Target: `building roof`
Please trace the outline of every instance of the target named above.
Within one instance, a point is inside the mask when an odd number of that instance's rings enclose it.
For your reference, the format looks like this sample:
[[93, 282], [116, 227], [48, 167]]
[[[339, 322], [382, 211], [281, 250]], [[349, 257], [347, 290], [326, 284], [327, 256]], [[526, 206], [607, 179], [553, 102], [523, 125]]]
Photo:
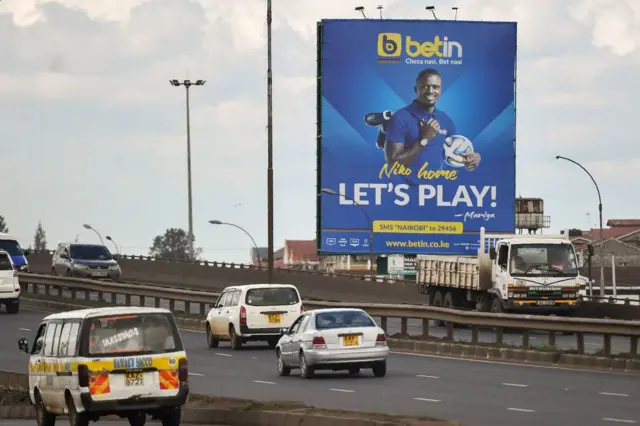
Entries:
[[640, 228], [640, 219], [611, 219], [607, 221], [607, 226], [612, 227], [627, 227]]
[[287, 249], [291, 260], [295, 262], [298, 261], [313, 261], [318, 260], [316, 245], [316, 240], [285, 240], [285, 246]]

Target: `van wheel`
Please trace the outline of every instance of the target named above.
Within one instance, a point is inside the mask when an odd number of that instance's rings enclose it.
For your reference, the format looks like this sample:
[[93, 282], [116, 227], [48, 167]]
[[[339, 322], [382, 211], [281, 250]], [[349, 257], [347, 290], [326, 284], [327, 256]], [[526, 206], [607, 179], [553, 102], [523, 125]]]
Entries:
[[386, 361], [377, 361], [373, 366], [372, 370], [375, 377], [384, 377], [386, 374], [387, 366]]
[[230, 331], [229, 329], [230, 335], [230, 339], [231, 347], [233, 350], [237, 350], [241, 348], [242, 345], [241, 338], [236, 334], [234, 326], [230, 326]]
[[146, 422], [146, 414], [143, 412], [137, 412], [128, 416], [128, 419], [130, 426], [144, 426]]
[[218, 339], [214, 336], [212, 332], [209, 324], [207, 322], [206, 329], [206, 334], [208, 346], [210, 348], [217, 348], [219, 343]]
[[5, 305], [8, 314], [17, 314], [19, 311], [19, 301], [14, 301], [16, 302], [10, 302]]
[[68, 414], [70, 426], [88, 426], [89, 422], [89, 418], [86, 412], [79, 413], [77, 412], [75, 404], [71, 398], [67, 397], [67, 404]]
[[164, 411], [161, 417], [162, 426], [179, 426], [181, 419], [181, 407], [173, 407]]
[[36, 390], [35, 397], [35, 403], [36, 419], [38, 426], [55, 426], [56, 416], [52, 414], [47, 411], [41, 398], [40, 393]]
[[277, 339], [269, 339], [268, 341], [268, 345], [270, 349], [274, 349], [276, 347], [279, 340]]
[[70, 269], [67, 269], [66, 274], [67, 277], [72, 277], [72, 274]]

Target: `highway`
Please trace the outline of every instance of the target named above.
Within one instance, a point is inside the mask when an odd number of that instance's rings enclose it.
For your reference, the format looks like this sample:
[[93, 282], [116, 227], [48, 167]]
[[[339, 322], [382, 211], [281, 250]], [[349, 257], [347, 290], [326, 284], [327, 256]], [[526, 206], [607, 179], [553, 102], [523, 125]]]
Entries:
[[[216, 349], [207, 348], [204, 333], [182, 331], [189, 359], [191, 386], [194, 392], [221, 396], [265, 400], [298, 400], [317, 407], [411, 415], [423, 415], [460, 421], [467, 426], [517, 425], [522, 426], [556, 425], [578, 426], [640, 423], [640, 410], [636, 401], [640, 395], [639, 376], [458, 360], [424, 356], [394, 354], [390, 357], [387, 376], [378, 380], [368, 370], [355, 377], [332, 373], [319, 373], [314, 380], [302, 380], [295, 370], [290, 377], [278, 377], [276, 370], [274, 352], [261, 345], [248, 346], [240, 351], [231, 351], [226, 342]], [[18, 351], [16, 341], [23, 336], [32, 339], [39, 321], [47, 314], [24, 309], [17, 315], [0, 315], [4, 329], [0, 352], [0, 362], [3, 368], [26, 372], [27, 355]]]
[[[2, 426], [36, 426], [37, 424], [35, 420], [7, 420], [2, 422]], [[129, 421], [119, 421], [108, 421], [108, 426], [130, 426]], [[154, 420], [147, 420], [146, 425], [161, 425], [160, 421]], [[101, 419], [99, 424], [105, 423], [105, 420]], [[184, 424], [184, 423], [180, 426], [191, 426], [188, 424]], [[211, 426], [226, 426], [224, 425], [208, 425]]]
[[[556, 334], [556, 347], [562, 350], [577, 350], [577, 341], [575, 335], [566, 335]], [[601, 336], [595, 335], [585, 335], [585, 349], [587, 353], [595, 353], [603, 348], [603, 340]], [[628, 338], [613, 336], [612, 341], [612, 353], [628, 353], [630, 349], [630, 342]], [[531, 335], [530, 344], [534, 346], [543, 346], [548, 344], [548, 333], [533, 331]], [[522, 346], [522, 337], [520, 333], [508, 332], [504, 334], [504, 341], [506, 345]], [[422, 320], [408, 320], [408, 334], [412, 336], [420, 336], [422, 332]], [[471, 341], [471, 330], [467, 328], [455, 328], [454, 339], [460, 341]], [[387, 334], [391, 336], [400, 332], [400, 319], [389, 317]], [[484, 330], [479, 333], [479, 341], [488, 343], [495, 342], [495, 332], [491, 330]], [[446, 336], [446, 331], [444, 327], [438, 327], [430, 326], [430, 334], [435, 337], [441, 338]], [[183, 302], [176, 302], [174, 310], [184, 312], [185, 307]], [[125, 304], [125, 298], [122, 294], [117, 296], [117, 304]], [[132, 305], [139, 304], [141, 300], [136, 296], [131, 296]], [[71, 299], [71, 291], [63, 291], [63, 298]], [[145, 301], [145, 306], [154, 306], [153, 301], [149, 297]], [[161, 301], [161, 307], [169, 308], [168, 300]], [[191, 314], [197, 314], [197, 308], [194, 303]], [[97, 300], [97, 292], [90, 295], [92, 300]], [[110, 301], [110, 295], [105, 293], [105, 298]], [[40, 293], [44, 296], [44, 289], [40, 288]], [[379, 324], [381, 319], [375, 318]]]

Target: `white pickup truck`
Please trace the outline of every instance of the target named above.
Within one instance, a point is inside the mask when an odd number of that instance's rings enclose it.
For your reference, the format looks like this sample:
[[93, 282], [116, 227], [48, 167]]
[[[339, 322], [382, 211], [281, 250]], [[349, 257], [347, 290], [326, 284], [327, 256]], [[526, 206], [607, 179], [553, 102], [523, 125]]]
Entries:
[[483, 227], [480, 234], [480, 246], [476, 256], [418, 255], [416, 279], [420, 292], [429, 296], [429, 304], [435, 306], [472, 309], [497, 313], [508, 312], [569, 314], [578, 307], [580, 285], [583, 279], [579, 274], [579, 265], [574, 246], [565, 236], [486, 234]]

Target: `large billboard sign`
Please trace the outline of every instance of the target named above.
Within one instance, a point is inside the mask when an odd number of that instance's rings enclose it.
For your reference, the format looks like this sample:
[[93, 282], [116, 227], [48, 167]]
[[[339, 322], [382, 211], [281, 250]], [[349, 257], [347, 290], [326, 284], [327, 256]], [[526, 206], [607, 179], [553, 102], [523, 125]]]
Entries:
[[[318, 190], [318, 250], [326, 254], [335, 253], [368, 254], [371, 249], [378, 254], [470, 254], [478, 247], [479, 231], [483, 225], [488, 232], [515, 232], [515, 118], [516, 24], [509, 22], [371, 20], [324, 20], [318, 24]], [[373, 231], [373, 247], [369, 236], [371, 227]]]

